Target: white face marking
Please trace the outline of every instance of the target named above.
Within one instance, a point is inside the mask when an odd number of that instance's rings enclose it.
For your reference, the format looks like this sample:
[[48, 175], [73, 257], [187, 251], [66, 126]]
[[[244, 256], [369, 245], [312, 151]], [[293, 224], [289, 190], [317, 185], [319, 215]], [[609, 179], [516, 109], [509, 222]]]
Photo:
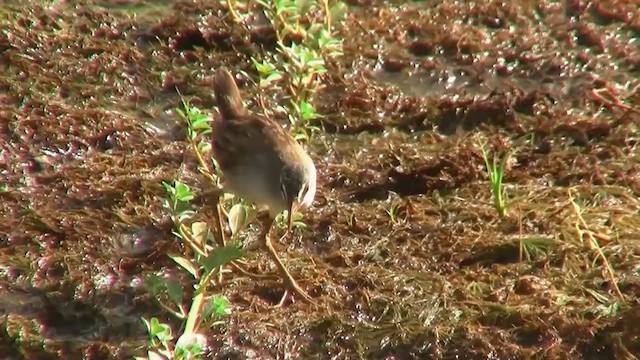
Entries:
[[313, 202], [315, 196], [316, 188], [316, 172], [315, 167], [312, 162], [308, 174], [308, 182], [303, 185], [298, 198], [300, 202], [300, 208], [306, 208], [311, 206]]

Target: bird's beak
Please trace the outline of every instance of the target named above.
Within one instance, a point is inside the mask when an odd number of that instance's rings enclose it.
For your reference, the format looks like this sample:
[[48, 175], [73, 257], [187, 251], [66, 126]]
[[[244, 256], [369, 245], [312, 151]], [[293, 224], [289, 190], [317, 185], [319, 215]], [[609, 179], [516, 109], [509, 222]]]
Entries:
[[294, 213], [298, 210], [299, 206], [299, 203], [297, 199], [296, 199], [291, 202], [291, 203], [288, 210], [287, 219], [287, 223], [288, 229], [287, 227], [287, 232], [290, 232], [292, 228], [293, 223]]

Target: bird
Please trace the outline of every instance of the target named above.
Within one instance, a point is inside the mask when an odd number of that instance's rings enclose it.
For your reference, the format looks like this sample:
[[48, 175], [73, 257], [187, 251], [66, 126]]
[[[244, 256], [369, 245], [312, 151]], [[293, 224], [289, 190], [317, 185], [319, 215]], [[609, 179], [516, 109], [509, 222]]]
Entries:
[[[275, 121], [267, 117], [250, 113], [245, 106], [233, 76], [224, 66], [215, 71], [213, 83], [215, 102], [221, 116], [213, 121], [211, 127], [211, 142], [212, 156], [217, 162], [222, 175], [222, 190], [244, 199], [259, 207], [267, 209], [266, 216], [259, 217], [263, 223], [263, 228], [259, 235], [259, 239], [278, 269], [283, 280], [290, 290], [304, 301], [312, 302], [311, 298], [296, 282], [280, 259], [271, 241], [270, 233], [275, 217], [283, 211], [287, 210], [287, 229], [285, 236], [291, 232], [294, 213], [311, 207], [316, 193], [316, 170], [313, 160], [300, 144], [283, 128]], [[288, 293], [286, 289], [281, 305]]]

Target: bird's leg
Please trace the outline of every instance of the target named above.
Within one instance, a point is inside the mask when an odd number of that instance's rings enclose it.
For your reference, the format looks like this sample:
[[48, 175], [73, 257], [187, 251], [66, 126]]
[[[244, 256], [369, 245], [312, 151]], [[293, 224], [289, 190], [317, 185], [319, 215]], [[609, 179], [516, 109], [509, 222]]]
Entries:
[[[269, 255], [272, 259], [278, 269], [285, 284], [292, 292], [300, 297], [303, 301], [312, 302], [312, 298], [303, 290], [298, 285], [286, 268], [277, 254], [271, 242], [270, 231], [274, 221], [273, 217], [269, 216], [263, 223], [264, 227], [260, 235], [260, 239], [265, 247]], [[288, 291], [285, 291], [285, 294], [280, 304], [282, 304], [286, 296]]]

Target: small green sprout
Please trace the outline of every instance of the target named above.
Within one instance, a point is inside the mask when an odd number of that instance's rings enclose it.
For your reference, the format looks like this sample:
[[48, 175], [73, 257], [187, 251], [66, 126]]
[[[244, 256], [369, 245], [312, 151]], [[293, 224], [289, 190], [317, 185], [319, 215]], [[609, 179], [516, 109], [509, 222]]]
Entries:
[[398, 218], [399, 206], [396, 204], [392, 204], [388, 207], [390, 208], [385, 209], [385, 210], [389, 217], [392, 224], [396, 224], [398, 220]]
[[506, 199], [506, 193], [503, 184], [503, 180], [505, 167], [509, 154], [503, 155], [501, 159], [494, 155], [491, 160], [485, 146], [487, 143], [480, 143], [479, 145], [485, 165], [486, 170], [488, 174], [494, 200], [494, 207], [500, 216], [504, 216], [506, 213], [507, 204]]

